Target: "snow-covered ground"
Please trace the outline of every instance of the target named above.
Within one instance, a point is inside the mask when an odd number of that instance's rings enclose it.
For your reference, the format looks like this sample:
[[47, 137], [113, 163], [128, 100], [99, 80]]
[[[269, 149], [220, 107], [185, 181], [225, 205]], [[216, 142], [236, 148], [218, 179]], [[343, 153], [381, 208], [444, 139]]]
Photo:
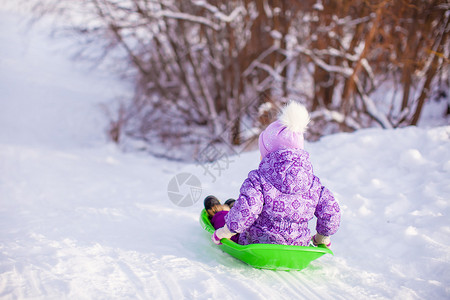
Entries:
[[1, 12], [0, 20], [0, 299], [219, 299], [450, 299], [450, 126], [388, 130], [370, 129], [351, 134], [336, 134], [305, 146], [311, 155], [316, 173], [340, 201], [343, 215], [341, 228], [332, 239], [335, 256], [324, 256], [300, 272], [280, 272], [253, 269], [222, 252], [213, 244], [197, 222], [202, 200], [186, 208], [171, 203], [167, 192], [168, 184], [175, 175], [184, 172], [194, 174], [203, 183], [200, 199], [213, 193], [223, 199], [237, 196], [239, 186], [250, 170], [257, 167], [260, 154], [252, 152], [230, 157], [220, 162], [220, 166], [209, 166], [213, 177], [200, 166], [167, 161], [136, 153], [123, 153], [107, 141], [103, 131], [107, 123], [98, 105], [121, 93], [126, 93], [126, 88], [106, 75], [90, 73], [70, 62], [39, 32], [26, 33], [18, 24], [22, 16]]

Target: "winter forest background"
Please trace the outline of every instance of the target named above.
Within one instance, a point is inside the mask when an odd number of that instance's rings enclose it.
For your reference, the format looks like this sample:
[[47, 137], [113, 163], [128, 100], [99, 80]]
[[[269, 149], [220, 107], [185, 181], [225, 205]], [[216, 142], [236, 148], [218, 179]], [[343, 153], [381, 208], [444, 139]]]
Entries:
[[[0, 0], [0, 299], [412, 299], [450, 299], [450, 198], [449, 29], [450, 5], [448, 1], [307, 1], [91, 0], [64, 1], [48, 0]], [[282, 272], [254, 269], [221, 251], [197, 222], [205, 197], [213, 193], [221, 200], [238, 197], [241, 184], [260, 162], [260, 154], [254, 142], [260, 131], [276, 116], [279, 106], [290, 99], [306, 104], [313, 117], [304, 148], [310, 153], [315, 173], [334, 194], [342, 209], [341, 228], [332, 238], [333, 256], [325, 255], [301, 271]], [[186, 173], [198, 178], [202, 188], [183, 183]]]
[[82, 1], [25, 1], [36, 16], [55, 15], [55, 21], [65, 20], [53, 33], [75, 41], [72, 54], [99, 64], [104, 64], [134, 84], [134, 96], [107, 107], [110, 120], [108, 132], [111, 139], [125, 146], [144, 149], [153, 154], [175, 159], [213, 160], [218, 157], [201, 154], [207, 145], [214, 145], [221, 150], [250, 148], [261, 130], [276, 117], [279, 106], [291, 99], [304, 103], [312, 113], [312, 122], [307, 138], [310, 142], [330, 133], [345, 132], [370, 127], [395, 128], [418, 124], [425, 102], [440, 102], [441, 118], [449, 115], [449, 5], [447, 0], [394, 1], [380, 0], [316, 0], [310, 1], [276, 0], [252, 1], [242, 0], [220, 1], [193, 0], [187, 1], [159, 0], [86, 0]]

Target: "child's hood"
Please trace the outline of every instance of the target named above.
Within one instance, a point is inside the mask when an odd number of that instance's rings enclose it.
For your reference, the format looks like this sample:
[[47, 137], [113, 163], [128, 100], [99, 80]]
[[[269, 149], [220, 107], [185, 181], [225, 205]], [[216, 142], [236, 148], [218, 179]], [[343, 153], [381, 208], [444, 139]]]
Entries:
[[307, 151], [299, 149], [282, 149], [268, 154], [261, 162], [258, 170], [261, 176], [281, 192], [287, 194], [296, 194], [308, 192], [313, 180], [313, 169], [309, 158], [309, 154]]

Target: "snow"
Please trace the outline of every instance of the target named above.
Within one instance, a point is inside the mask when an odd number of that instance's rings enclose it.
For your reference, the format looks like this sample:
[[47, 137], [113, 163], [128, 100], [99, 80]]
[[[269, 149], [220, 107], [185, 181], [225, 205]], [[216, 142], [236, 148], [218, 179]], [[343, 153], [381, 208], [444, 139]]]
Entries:
[[320, 0], [313, 5], [313, 9], [320, 11], [323, 11], [324, 9], [324, 7], [321, 0]]
[[39, 31], [24, 32], [20, 22], [21, 15], [0, 12], [0, 226], [0, 299], [218, 299], [299, 299], [450, 299], [450, 126], [409, 128], [391, 130], [371, 129], [333, 135], [305, 146], [311, 155], [316, 173], [325, 185], [333, 191], [342, 206], [342, 226], [332, 240], [333, 256], [324, 256], [300, 272], [280, 272], [253, 269], [222, 252], [213, 244], [198, 223], [202, 200], [189, 207], [177, 207], [168, 199], [167, 184], [179, 173], [192, 173], [202, 182], [201, 199], [210, 193], [224, 199], [237, 196], [239, 187], [249, 171], [258, 165], [259, 152], [240, 153], [220, 162], [223, 168], [210, 168], [216, 180], [199, 165], [162, 160], [139, 153], [124, 153], [105, 139], [104, 131], [107, 121], [98, 106], [126, 90], [126, 86], [107, 75], [87, 71], [71, 62]]

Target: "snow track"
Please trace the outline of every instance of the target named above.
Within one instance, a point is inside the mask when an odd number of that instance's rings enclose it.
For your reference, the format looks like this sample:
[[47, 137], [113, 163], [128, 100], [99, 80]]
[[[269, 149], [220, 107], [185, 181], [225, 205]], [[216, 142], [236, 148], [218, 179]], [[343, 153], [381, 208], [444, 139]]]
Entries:
[[[0, 295], [6, 298], [118, 298], [123, 299], [188, 298], [264, 299], [268, 296], [283, 299], [301, 296], [310, 299], [346, 299], [359, 297], [422, 299], [430, 297], [445, 299], [449, 294], [448, 286], [450, 261], [448, 220], [450, 187], [447, 166], [450, 156], [448, 152], [450, 127], [443, 127], [428, 130], [413, 128], [392, 131], [368, 130], [349, 135], [336, 135], [314, 144], [308, 144], [318, 174], [340, 200], [343, 211], [342, 227], [333, 239], [334, 256], [324, 256], [300, 272], [278, 272], [253, 269], [223, 253], [210, 242], [207, 233], [201, 229], [198, 220], [201, 201], [189, 208], [176, 207], [168, 198], [165, 189], [170, 179], [179, 172], [190, 172], [200, 177], [205, 184], [203, 197], [215, 191], [222, 198], [235, 197], [237, 192], [224, 178], [233, 178], [232, 185], [237, 186], [254, 164], [257, 153], [248, 153], [237, 157], [220, 182], [211, 183], [198, 166], [164, 161], [149, 157], [121, 153], [112, 146], [66, 150], [0, 144], [0, 205]], [[348, 151], [348, 145], [358, 145], [369, 138], [381, 146]], [[418, 149], [424, 162], [415, 163], [418, 156], [408, 157], [409, 164], [402, 162], [403, 153], [411, 153], [410, 149]], [[399, 164], [392, 166], [396, 154], [400, 156]], [[391, 140], [396, 140], [395, 146], [389, 145]], [[378, 156], [375, 163], [370, 157]]]

